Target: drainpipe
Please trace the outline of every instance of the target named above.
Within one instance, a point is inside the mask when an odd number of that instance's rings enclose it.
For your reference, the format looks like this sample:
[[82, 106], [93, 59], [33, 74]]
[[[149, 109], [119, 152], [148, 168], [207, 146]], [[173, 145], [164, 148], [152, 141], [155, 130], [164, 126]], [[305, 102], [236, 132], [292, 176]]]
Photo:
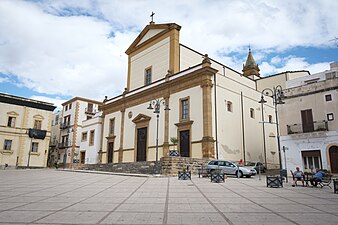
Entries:
[[242, 119], [241, 117], [242, 121], [242, 134], [243, 150], [243, 159], [245, 163], [246, 161], [245, 146], [245, 138], [244, 123], [244, 117], [243, 102], [243, 92], [241, 92], [241, 115]]
[[216, 82], [216, 72], [214, 75], [214, 93], [215, 109], [215, 133], [216, 149], [216, 159], [219, 159], [218, 144], [218, 125], [217, 108], [217, 99], [216, 92], [217, 94], [216, 87], [217, 87]]

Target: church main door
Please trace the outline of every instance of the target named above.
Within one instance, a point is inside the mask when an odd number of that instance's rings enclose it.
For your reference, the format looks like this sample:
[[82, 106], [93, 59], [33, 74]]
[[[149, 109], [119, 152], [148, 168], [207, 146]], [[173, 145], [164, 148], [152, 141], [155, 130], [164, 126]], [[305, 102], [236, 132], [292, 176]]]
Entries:
[[147, 139], [147, 128], [141, 128], [137, 129], [137, 157], [136, 161], [146, 161], [146, 157]]
[[329, 148], [330, 161], [331, 171], [333, 173], [338, 173], [338, 146], [333, 146]]
[[180, 155], [183, 157], [190, 157], [190, 130], [186, 130], [184, 131], [180, 131]]

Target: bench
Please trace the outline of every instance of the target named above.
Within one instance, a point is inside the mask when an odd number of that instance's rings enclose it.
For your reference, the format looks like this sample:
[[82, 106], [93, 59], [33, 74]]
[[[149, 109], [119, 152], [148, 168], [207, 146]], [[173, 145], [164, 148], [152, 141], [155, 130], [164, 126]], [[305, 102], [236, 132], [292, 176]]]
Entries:
[[329, 174], [323, 177], [321, 182], [318, 182], [318, 183], [321, 187], [322, 189], [325, 185], [326, 186], [332, 189], [330, 185], [332, 181], [332, 176], [333, 175]]
[[[295, 177], [294, 173], [291, 169], [290, 171], [295, 185], [297, 186], [297, 181], [302, 181], [304, 187], [305, 177], [304, 173], [302, 173], [302, 177]], [[306, 182], [306, 183], [308, 187], [308, 182]]]
[[210, 174], [209, 173], [208, 169], [206, 167], [202, 166], [203, 167], [198, 168], [198, 175], [200, 179], [201, 175], [203, 177], [209, 177]]

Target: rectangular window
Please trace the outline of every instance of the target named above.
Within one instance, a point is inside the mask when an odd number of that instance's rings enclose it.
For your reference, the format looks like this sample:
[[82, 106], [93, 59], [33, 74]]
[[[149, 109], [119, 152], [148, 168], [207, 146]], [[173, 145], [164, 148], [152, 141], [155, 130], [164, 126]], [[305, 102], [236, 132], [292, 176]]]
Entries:
[[332, 97], [331, 94], [327, 94], [329, 95], [325, 95], [325, 100], [328, 101], [332, 101]]
[[42, 121], [40, 120], [35, 120], [34, 123], [34, 129], [38, 129], [41, 130]]
[[255, 113], [253, 108], [250, 108], [250, 116], [251, 118], [255, 118]]
[[109, 130], [109, 134], [112, 135], [114, 134], [115, 124], [115, 118], [111, 119], [110, 118]]
[[69, 110], [68, 109], [68, 105], [65, 106], [65, 111]]
[[233, 110], [232, 106], [232, 102], [231, 101], [227, 101], [227, 111], [232, 112]]
[[55, 125], [58, 125], [59, 121], [59, 115], [56, 115], [55, 120]]
[[149, 85], [151, 82], [151, 71], [152, 73], [151, 68], [152, 67], [145, 69], [145, 85]]
[[7, 126], [10, 127], [15, 127], [15, 122], [16, 118], [15, 117], [11, 117], [11, 115], [8, 119], [8, 121]]
[[321, 154], [319, 150], [311, 150], [309, 151], [303, 151], [301, 152], [303, 160], [303, 163], [304, 169], [308, 171], [308, 172], [312, 171], [313, 172], [317, 169], [322, 169], [322, 167]]
[[268, 115], [269, 124], [270, 123], [272, 123], [272, 115]]
[[38, 142], [32, 142], [32, 147], [31, 152], [38, 152]]
[[69, 109], [70, 111], [72, 107], [72, 103], [70, 103], [69, 105]]
[[87, 141], [87, 132], [83, 132], [82, 135], [82, 139], [80, 140], [84, 141]]
[[64, 124], [65, 126], [69, 126], [70, 124], [70, 116], [72, 115], [67, 115], [69, 116], [65, 116], [64, 119]]
[[63, 147], [67, 147], [68, 145], [69, 135], [64, 135], [66, 136], [62, 136], [62, 145]]
[[334, 120], [334, 116], [333, 113], [328, 113], [327, 116], [327, 120], [329, 121], [333, 121]]
[[95, 130], [91, 130], [93, 131], [90, 131], [90, 134], [89, 145], [94, 145], [94, 138]]
[[93, 111], [93, 104], [92, 103], [88, 103], [87, 110], [87, 112], [92, 113]]
[[5, 139], [4, 144], [4, 150], [11, 150], [12, 140], [9, 140]]
[[181, 119], [184, 120], [188, 120], [189, 118], [189, 103], [188, 99], [185, 99], [181, 100]]

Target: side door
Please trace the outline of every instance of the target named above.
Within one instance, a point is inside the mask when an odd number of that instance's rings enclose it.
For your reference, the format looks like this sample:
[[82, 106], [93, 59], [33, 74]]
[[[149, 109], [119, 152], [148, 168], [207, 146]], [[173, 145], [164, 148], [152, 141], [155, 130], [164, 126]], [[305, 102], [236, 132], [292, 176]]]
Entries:
[[226, 172], [226, 170], [225, 161], [218, 161], [218, 169], [222, 169], [224, 172], [225, 174]]
[[230, 174], [235, 175], [237, 170], [237, 166], [230, 162], [226, 161], [226, 167], [228, 172], [226, 173]]

